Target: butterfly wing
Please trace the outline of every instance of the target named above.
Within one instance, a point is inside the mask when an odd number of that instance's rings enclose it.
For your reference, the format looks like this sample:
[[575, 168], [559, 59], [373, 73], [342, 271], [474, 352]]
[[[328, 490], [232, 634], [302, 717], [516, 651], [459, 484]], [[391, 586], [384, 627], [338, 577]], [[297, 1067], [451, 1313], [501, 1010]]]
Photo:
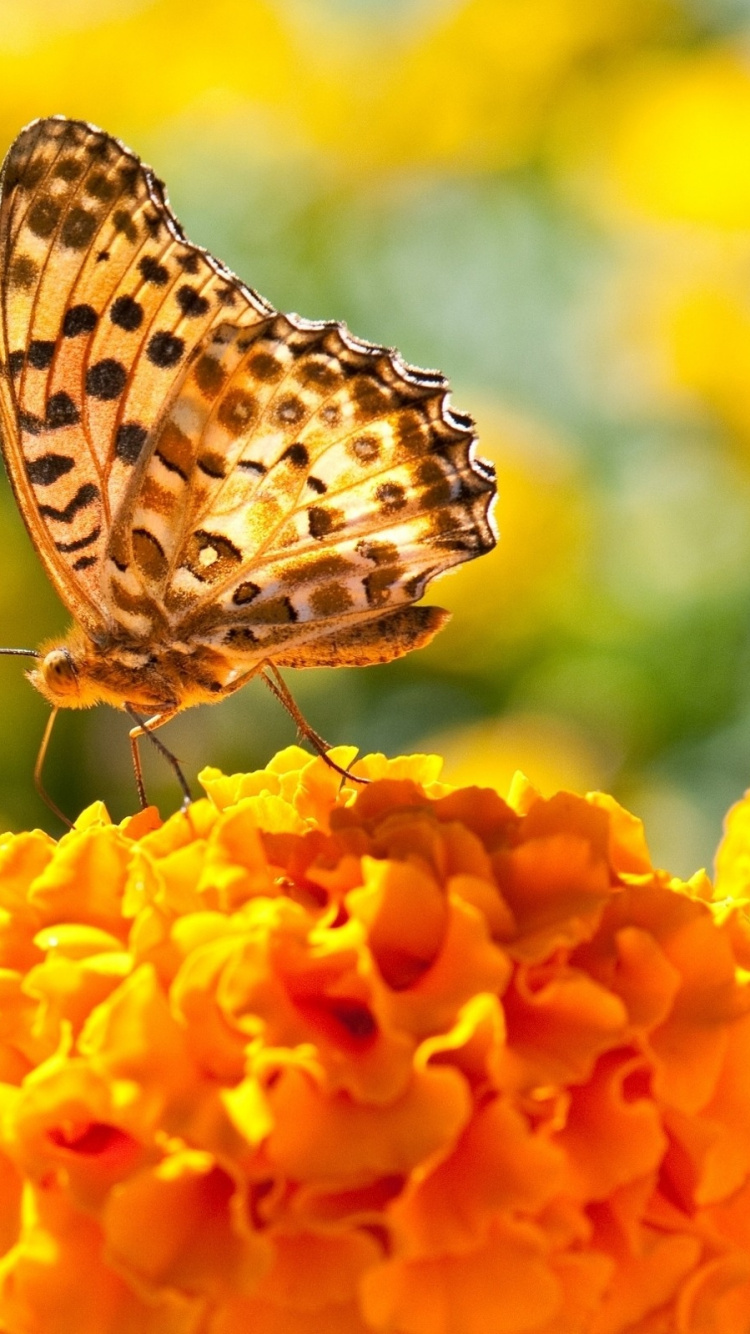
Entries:
[[169, 208], [162, 184], [119, 141], [83, 123], [53, 118], [31, 124], [11, 147], [0, 184], [0, 413], [5, 461], [26, 524], [58, 591], [84, 629], [101, 643], [113, 639], [222, 650], [226, 684], [263, 656], [282, 662], [329, 661], [335, 644], [369, 662], [379, 641], [390, 658], [434, 631], [438, 623], [411, 606], [432, 577], [495, 544], [488, 509], [495, 491], [492, 470], [473, 458], [473, 423], [450, 409], [444, 377], [408, 367], [393, 352], [355, 340], [342, 326], [280, 315], [206, 252], [188, 242]]
[[55, 117], [33, 123], [20, 134], [5, 160], [0, 186], [0, 419], [5, 462], [21, 512], [47, 570], [62, 599], [88, 633], [99, 639], [128, 630], [104, 595], [103, 569], [112, 521], [140, 453], [193, 351], [210, 327], [231, 313], [235, 324], [252, 326], [272, 310], [205, 251], [187, 243], [157, 178], [117, 140], [84, 123]]
[[[493, 470], [473, 457], [473, 422], [449, 408], [447, 383], [440, 374], [408, 368], [395, 353], [355, 340], [339, 323], [314, 324], [274, 313], [248, 330], [225, 322], [207, 335], [152, 436], [112, 533], [111, 599], [132, 615], [134, 633], [145, 606], [161, 606], [170, 623], [172, 641], [219, 650], [227, 663], [224, 684], [243, 674], [254, 659], [271, 658], [280, 664], [311, 665], [340, 658], [351, 661], [385, 661], [430, 638], [444, 618], [404, 615], [434, 576], [493, 547], [495, 536], [487, 513], [495, 491]], [[353, 635], [354, 628], [376, 620], [385, 630]]]

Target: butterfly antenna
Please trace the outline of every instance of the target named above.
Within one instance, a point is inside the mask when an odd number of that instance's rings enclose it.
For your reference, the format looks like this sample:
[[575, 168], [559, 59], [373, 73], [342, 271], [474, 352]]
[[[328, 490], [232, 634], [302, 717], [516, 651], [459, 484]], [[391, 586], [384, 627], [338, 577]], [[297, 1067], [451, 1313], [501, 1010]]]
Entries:
[[293, 719], [301, 735], [307, 739], [326, 764], [344, 778], [365, 785], [369, 784], [370, 780], [353, 775], [349, 770], [338, 765], [327, 753], [332, 747], [315, 731], [303, 716], [278, 670], [273, 664], [269, 663], [262, 671], [261, 678]]
[[[59, 710], [55, 707], [49, 717], [44, 732], [37, 757], [33, 775], [35, 787], [39, 795], [47, 806], [61, 821], [69, 830], [74, 827], [72, 822], [60, 809], [47, 792], [42, 782], [42, 771], [54, 723]], [[2, 650], [6, 652], [15, 652], [12, 650]]]
[[19, 648], [0, 648], [0, 655], [17, 656], [23, 656], [37, 658], [40, 656], [38, 651], [34, 650]]

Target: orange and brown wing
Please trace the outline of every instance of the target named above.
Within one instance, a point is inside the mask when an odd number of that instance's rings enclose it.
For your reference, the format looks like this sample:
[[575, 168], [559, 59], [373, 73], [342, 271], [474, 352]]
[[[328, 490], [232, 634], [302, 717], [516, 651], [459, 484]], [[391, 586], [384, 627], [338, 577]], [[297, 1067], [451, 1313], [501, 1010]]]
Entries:
[[488, 511], [495, 493], [493, 469], [473, 456], [473, 422], [449, 408], [447, 383], [440, 374], [410, 368], [393, 352], [355, 340], [340, 324], [309, 324], [294, 317], [273, 314], [250, 329], [224, 324], [208, 334], [148, 444], [114, 528], [111, 555], [111, 598], [136, 620], [146, 605], [162, 606], [174, 641], [222, 650], [229, 665], [226, 684], [260, 657], [298, 666], [334, 661], [385, 661], [430, 638], [444, 617], [434, 609], [410, 608], [433, 577], [490, 549], [496, 542]]
[[163, 185], [119, 141], [84, 123], [54, 117], [31, 124], [17, 138], [6, 159], [0, 183], [0, 415], [4, 457], [22, 515], [58, 592], [85, 629], [94, 636], [124, 628], [104, 595], [103, 566], [112, 522], [142, 449], [193, 352], [211, 326], [230, 316], [235, 324], [253, 326], [272, 309], [203, 250], [187, 242], [168, 205]]
[[[119, 141], [83, 123], [53, 118], [29, 125], [10, 149], [0, 183], [0, 412], [5, 459], [24, 519], [59, 593], [90, 635], [222, 647], [236, 676], [249, 660], [324, 661], [334, 644], [371, 655], [379, 634], [393, 657], [410, 643], [408, 610], [432, 577], [495, 544], [488, 511], [495, 489], [491, 469], [473, 458], [473, 423], [450, 409], [444, 377], [406, 366], [395, 353], [356, 340], [341, 326], [279, 315], [206, 252], [188, 242], [168, 206], [163, 185]], [[438, 624], [420, 611], [413, 625], [416, 639]], [[392, 635], [373, 629], [384, 616]]]

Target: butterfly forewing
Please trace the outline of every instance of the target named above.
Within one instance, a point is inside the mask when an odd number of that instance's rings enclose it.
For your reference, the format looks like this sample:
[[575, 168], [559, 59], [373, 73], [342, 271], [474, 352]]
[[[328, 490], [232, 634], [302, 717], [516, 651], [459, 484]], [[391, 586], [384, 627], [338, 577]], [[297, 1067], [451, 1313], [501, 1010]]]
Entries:
[[116, 140], [81, 123], [53, 118], [33, 124], [17, 138], [4, 167], [0, 211], [0, 251], [2, 255], [2, 406], [6, 460], [25, 520], [56, 584], [79, 620], [99, 633], [119, 622], [115, 607], [101, 607], [102, 565], [108, 531], [134, 466], [182, 368], [210, 325], [231, 311], [236, 322], [253, 324], [268, 308], [199, 248], [189, 245], [167, 205], [160, 182]]
[[215, 653], [222, 690], [263, 659], [296, 663], [387, 660], [432, 637], [443, 613], [411, 606], [433, 576], [492, 547], [495, 538], [487, 512], [495, 491], [492, 469], [473, 458], [473, 422], [450, 409], [444, 377], [409, 367], [395, 353], [354, 339], [342, 325], [280, 315], [203, 250], [188, 243], [157, 179], [120, 142], [82, 123], [52, 117], [22, 132], [5, 162], [0, 199], [2, 304], [0, 400], [5, 458], [24, 518], [63, 599], [100, 648], [108, 643]]

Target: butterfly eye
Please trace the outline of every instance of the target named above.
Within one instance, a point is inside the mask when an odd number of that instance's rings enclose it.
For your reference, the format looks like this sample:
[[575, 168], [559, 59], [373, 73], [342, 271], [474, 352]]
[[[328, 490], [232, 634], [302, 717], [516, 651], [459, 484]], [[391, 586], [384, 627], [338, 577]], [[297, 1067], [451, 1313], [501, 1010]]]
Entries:
[[78, 688], [78, 676], [74, 662], [69, 652], [64, 649], [59, 648], [50, 650], [41, 661], [41, 673], [45, 684], [53, 694], [68, 694], [76, 692]]

